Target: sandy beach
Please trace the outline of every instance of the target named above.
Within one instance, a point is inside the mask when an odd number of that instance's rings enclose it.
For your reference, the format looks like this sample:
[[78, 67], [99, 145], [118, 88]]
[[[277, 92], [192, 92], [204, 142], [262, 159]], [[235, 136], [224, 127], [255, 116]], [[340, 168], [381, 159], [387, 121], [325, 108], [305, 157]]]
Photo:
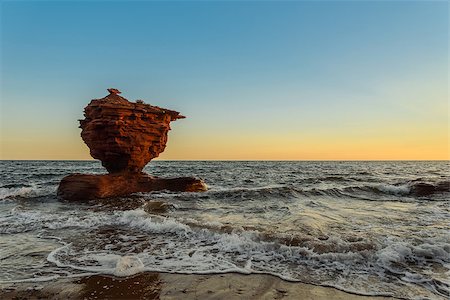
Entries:
[[309, 284], [287, 282], [271, 275], [252, 275], [230, 274], [204, 275], [190, 275], [159, 273], [143, 273], [135, 276], [124, 278], [96, 275], [80, 279], [69, 280], [65, 279], [50, 282], [5, 284], [1, 285], [0, 299], [7, 299], [324, 299], [342, 300], [373, 299], [395, 299], [390, 297], [378, 297], [362, 296], [348, 293], [332, 288], [317, 286]]

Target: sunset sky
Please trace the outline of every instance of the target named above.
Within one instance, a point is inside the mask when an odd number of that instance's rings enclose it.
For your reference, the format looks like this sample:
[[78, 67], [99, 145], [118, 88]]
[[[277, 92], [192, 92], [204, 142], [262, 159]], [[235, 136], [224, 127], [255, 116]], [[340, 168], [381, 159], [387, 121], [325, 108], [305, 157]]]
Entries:
[[81, 139], [77, 120], [83, 118], [82, 111], [91, 99], [105, 96], [109, 87], [119, 88], [128, 100], [144, 99], [148, 103], [179, 111], [188, 118], [173, 123], [167, 147], [160, 159], [325, 160], [449, 159], [448, 46], [449, 7], [447, 1], [285, 1], [175, 1], [171, 2], [81, 1], [46, 2], [40, 1], [2, 1], [1, 6], [1, 159], [90, 159], [89, 151]]

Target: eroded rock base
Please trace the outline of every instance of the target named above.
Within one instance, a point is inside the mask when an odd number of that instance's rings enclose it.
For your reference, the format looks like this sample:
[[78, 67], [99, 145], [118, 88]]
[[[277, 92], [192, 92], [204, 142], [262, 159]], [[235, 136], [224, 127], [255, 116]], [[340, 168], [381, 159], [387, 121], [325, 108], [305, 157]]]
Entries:
[[206, 184], [200, 179], [191, 177], [169, 178], [170, 179], [154, 177], [144, 173], [115, 173], [113, 174], [98, 175], [88, 174], [72, 174], [65, 177], [61, 180], [57, 193], [59, 198], [66, 200], [83, 201], [93, 199], [106, 198], [124, 196], [134, 193], [141, 192], [147, 192], [165, 190], [181, 192], [198, 192], [207, 190]]

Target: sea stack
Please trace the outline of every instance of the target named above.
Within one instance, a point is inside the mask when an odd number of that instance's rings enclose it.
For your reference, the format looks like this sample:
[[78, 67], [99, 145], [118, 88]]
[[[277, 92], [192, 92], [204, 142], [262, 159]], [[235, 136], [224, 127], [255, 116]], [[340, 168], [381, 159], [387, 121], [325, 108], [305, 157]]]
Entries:
[[81, 136], [83, 140], [90, 149], [90, 153], [93, 158], [99, 159], [109, 173], [103, 175], [81, 174], [72, 174], [62, 179], [58, 189], [58, 197], [67, 200], [84, 200], [122, 196], [137, 192], [146, 192], [159, 190], [184, 191], [194, 192], [206, 190], [206, 185], [202, 180], [190, 177], [174, 178], [167, 179], [154, 177], [142, 172], [145, 165], [165, 150], [170, 122], [184, 117], [178, 112], [146, 104], [141, 100], [132, 103], [120, 95], [120, 91], [110, 87], [107, 97], [92, 100], [84, 109], [85, 119], [80, 120]]

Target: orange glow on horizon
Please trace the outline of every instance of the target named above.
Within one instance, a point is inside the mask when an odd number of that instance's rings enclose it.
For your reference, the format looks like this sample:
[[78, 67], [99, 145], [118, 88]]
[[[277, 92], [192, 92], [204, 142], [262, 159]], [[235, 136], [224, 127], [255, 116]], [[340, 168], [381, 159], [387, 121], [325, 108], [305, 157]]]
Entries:
[[[396, 134], [391, 129], [391, 135], [387, 136], [380, 135], [353, 136], [349, 134], [332, 136], [318, 133], [312, 134], [276, 134], [230, 135], [198, 135], [190, 136], [177, 134], [174, 130], [169, 135], [169, 141], [165, 151], [156, 159], [165, 160], [446, 160], [450, 160], [447, 131], [436, 131], [432, 134], [419, 133], [407, 135], [400, 132]], [[1, 160], [88, 160], [92, 159], [88, 148], [79, 137], [47, 139], [42, 138], [28, 139], [3, 140], [1, 147]]]

